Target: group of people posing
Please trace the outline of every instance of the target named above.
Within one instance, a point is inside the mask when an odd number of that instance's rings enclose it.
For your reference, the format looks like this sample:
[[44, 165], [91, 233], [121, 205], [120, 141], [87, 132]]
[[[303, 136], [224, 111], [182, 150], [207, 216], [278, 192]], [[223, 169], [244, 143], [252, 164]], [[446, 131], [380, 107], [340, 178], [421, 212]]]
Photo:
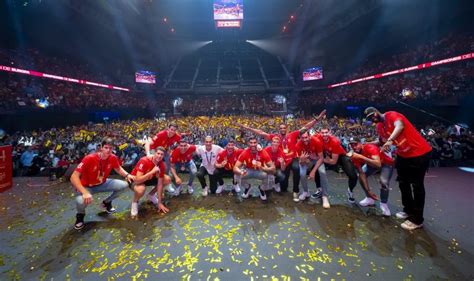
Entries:
[[[292, 185], [293, 201], [298, 202], [310, 199], [321, 199], [323, 208], [330, 209], [329, 194], [329, 183], [326, 172], [328, 166], [339, 165], [348, 177], [347, 197], [350, 203], [355, 204], [354, 189], [359, 181], [366, 197], [358, 203], [362, 206], [373, 206], [379, 199], [381, 212], [385, 216], [392, 216], [387, 204], [389, 195], [389, 185], [395, 167], [398, 175], [397, 179], [402, 197], [403, 211], [396, 213], [396, 217], [405, 220], [400, 226], [405, 229], [412, 230], [423, 227], [423, 212], [425, 200], [424, 177], [429, 165], [431, 147], [404, 115], [393, 111], [382, 113], [375, 108], [370, 107], [365, 110], [365, 115], [375, 123], [378, 137], [374, 142], [362, 143], [358, 138], [350, 138], [350, 148], [345, 149], [338, 138], [332, 135], [328, 126], [321, 122], [319, 132], [311, 133], [312, 129], [325, 115], [325, 110], [298, 130], [287, 132], [287, 124], [279, 124], [279, 133], [270, 133], [240, 124], [241, 130], [253, 133], [247, 140], [247, 147], [243, 149], [238, 147], [235, 140], [229, 140], [224, 148], [215, 144], [212, 136], [205, 137], [203, 146], [188, 143], [185, 132], [179, 135], [176, 124], [170, 124], [168, 128], [159, 132], [145, 143], [146, 156], [142, 157], [130, 173], [122, 168], [118, 159], [113, 153], [113, 141], [110, 137], [103, 140], [99, 151], [85, 156], [72, 175], [71, 182], [78, 192], [76, 199], [77, 210], [75, 228], [81, 230], [84, 226], [85, 209], [93, 200], [93, 194], [103, 192], [112, 193], [101, 203], [108, 213], [116, 212], [111, 202], [129, 188], [134, 192], [131, 207], [131, 217], [138, 217], [138, 201], [144, 196], [147, 186], [154, 186], [148, 193], [148, 199], [161, 211], [166, 213], [170, 210], [163, 204], [164, 188], [176, 196], [186, 192], [190, 194], [194, 193], [193, 181], [197, 176], [202, 189], [202, 196], [222, 193], [225, 187], [224, 176], [231, 176], [233, 190], [246, 200], [251, 194], [251, 178], [258, 183], [258, 195], [262, 201], [267, 201], [267, 191], [272, 190], [277, 193], [288, 192], [290, 175], [292, 175]], [[380, 197], [371, 191], [367, 177], [379, 173]], [[126, 181], [108, 178], [112, 169], [125, 178]], [[271, 143], [268, 147], [259, 146], [257, 136], [262, 137]], [[309, 180], [315, 180], [316, 192], [309, 194]], [[186, 185], [179, 175], [183, 173], [190, 174]], [[193, 159], [196, 154], [202, 161], [198, 169]]]

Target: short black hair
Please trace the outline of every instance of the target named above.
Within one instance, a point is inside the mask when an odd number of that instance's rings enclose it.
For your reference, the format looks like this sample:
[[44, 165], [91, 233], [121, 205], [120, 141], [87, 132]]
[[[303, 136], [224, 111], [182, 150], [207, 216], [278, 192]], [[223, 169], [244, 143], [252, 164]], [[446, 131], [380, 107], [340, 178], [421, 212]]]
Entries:
[[104, 147], [102, 146], [107, 145], [114, 146], [113, 139], [110, 137], [106, 137], [102, 139], [101, 146]]
[[168, 128], [173, 127], [178, 128], [177, 124], [175, 123], [170, 123], [168, 126]]
[[257, 140], [257, 137], [254, 135], [252, 135], [247, 138], [247, 142], [251, 141], [252, 140]]
[[166, 153], [166, 149], [164, 147], [160, 146], [159, 146], [154, 150], [159, 151], [163, 151], [161, 152]]

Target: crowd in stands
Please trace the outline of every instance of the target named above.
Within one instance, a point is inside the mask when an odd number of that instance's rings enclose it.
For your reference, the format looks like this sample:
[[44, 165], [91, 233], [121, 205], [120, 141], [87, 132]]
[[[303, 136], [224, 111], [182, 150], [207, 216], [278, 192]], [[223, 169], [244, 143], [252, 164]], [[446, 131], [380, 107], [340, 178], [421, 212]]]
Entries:
[[[61, 177], [66, 171], [69, 165], [77, 163], [87, 154], [96, 150], [102, 138], [106, 136], [114, 137], [116, 153], [126, 168], [132, 167], [144, 154], [143, 139], [165, 128], [172, 122], [178, 125], [178, 131], [187, 133], [186, 139], [191, 143], [202, 144], [205, 135], [212, 135], [218, 144], [224, 147], [228, 139], [235, 139], [243, 148], [248, 133], [240, 130], [239, 124], [243, 124], [269, 132], [275, 132], [278, 125], [282, 122], [289, 124], [289, 130], [296, 130], [309, 121], [302, 118], [288, 119], [281, 117], [266, 117], [251, 115], [235, 115], [212, 117], [203, 116], [191, 117], [183, 117], [164, 119], [144, 119], [92, 124], [25, 132], [16, 132], [8, 136], [4, 142], [13, 144], [14, 174], [18, 176], [49, 175], [53, 179]], [[470, 131], [438, 123], [432, 123], [423, 128], [422, 134], [428, 139], [434, 150], [432, 166], [449, 166], [474, 161], [474, 134]], [[374, 125], [367, 121], [359, 119], [341, 118], [335, 116], [325, 120], [330, 125], [332, 133], [341, 139], [342, 143], [347, 146], [350, 137], [359, 137], [363, 142], [373, 141], [376, 137]], [[269, 145], [267, 140], [260, 139], [261, 146]], [[318, 132], [318, 124], [311, 133]]]
[[121, 81], [123, 79], [119, 69], [116, 73], [111, 73], [107, 70], [99, 71], [101, 68], [96, 65], [91, 65], [82, 61], [78, 61], [67, 57], [60, 57], [44, 53], [36, 49], [24, 49], [20, 50], [10, 49], [4, 49], [0, 48], [0, 64], [3, 65], [23, 69], [32, 70], [45, 73], [92, 81], [107, 84], [113, 84]]
[[[182, 113], [186, 115], [197, 114], [230, 114], [247, 113], [270, 114], [275, 111], [281, 111], [281, 106], [273, 102], [270, 96], [263, 93], [231, 95], [200, 95], [198, 99], [193, 95], [183, 97], [183, 104], [178, 108], [173, 108], [174, 97], [159, 95], [147, 99], [133, 88], [131, 92], [123, 92], [16, 74], [0, 73], [0, 110], [11, 111], [36, 108], [36, 98], [48, 98], [49, 107], [69, 110], [138, 108], [156, 111]], [[402, 90], [407, 88], [413, 91], [417, 101], [432, 101], [465, 95], [473, 90], [474, 72], [473, 63], [469, 60], [406, 73], [330, 89], [305, 91], [300, 96], [297, 106], [306, 112], [310, 112], [312, 106], [333, 103], [367, 103], [386, 104], [398, 98]], [[411, 46], [393, 52], [392, 56], [374, 57], [354, 70], [347, 76], [340, 77], [338, 82], [448, 57], [474, 51], [474, 39], [472, 35], [457, 34], [448, 36], [433, 43]], [[90, 66], [43, 54], [36, 50], [19, 51], [0, 49], [0, 64], [28, 69], [47, 70], [52, 74], [68, 73], [69, 77], [94, 78], [105, 84], [110, 81], [107, 77], [96, 73]], [[284, 72], [278, 60], [247, 44], [223, 46], [211, 44], [199, 52], [204, 57], [217, 55], [228, 57], [254, 58], [254, 68], [259, 55], [264, 68], [268, 70], [274, 69], [281, 76]], [[188, 60], [184, 59], [179, 64], [184, 70], [175, 74], [179, 78], [180, 72], [194, 74], [194, 69], [198, 64], [198, 55], [193, 55]], [[175, 79], [168, 84], [167, 88], [191, 88], [191, 79]], [[283, 80], [273, 80], [267, 77], [273, 86], [281, 84]], [[214, 61], [209, 64], [204, 63], [206, 67], [217, 67], [218, 63]]]
[[412, 45], [407, 43], [403, 48], [398, 48], [394, 50], [389, 50], [390, 56], [383, 52], [378, 56], [371, 56], [366, 62], [347, 72], [348, 74], [336, 78], [340, 81], [344, 81], [367, 76], [382, 72], [389, 71], [443, 59], [474, 52], [474, 36], [470, 34], [459, 33], [457, 34], [452, 33], [434, 42]]
[[462, 62], [426, 70], [410, 72], [405, 74], [367, 81], [339, 87], [332, 89], [318, 90], [301, 95], [298, 104], [304, 111], [308, 110], [314, 105], [333, 104], [338, 103], [353, 104], [362, 103], [383, 104], [392, 103], [394, 99], [399, 100], [403, 89], [409, 89], [415, 94], [406, 101], [411, 102], [423, 102], [427, 101], [434, 102], [451, 98], [452, 97], [462, 97], [471, 93], [474, 89], [474, 71], [473, 62]]

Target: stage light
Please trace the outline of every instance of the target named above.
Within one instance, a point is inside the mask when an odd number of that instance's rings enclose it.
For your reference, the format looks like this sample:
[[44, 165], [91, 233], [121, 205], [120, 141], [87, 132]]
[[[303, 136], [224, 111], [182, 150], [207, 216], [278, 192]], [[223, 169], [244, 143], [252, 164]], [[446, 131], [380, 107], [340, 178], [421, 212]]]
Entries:
[[274, 98], [274, 102], [278, 104], [284, 104], [286, 102], [286, 98], [284, 96], [280, 95], [276, 95]]
[[174, 100], [173, 101], [173, 107], [175, 108], [181, 105], [183, 101], [183, 99], [179, 97]]
[[164, 20], [162, 21], [167, 22], [167, 18], [166, 17], [162, 19]]
[[458, 167], [460, 170], [471, 173], [474, 173], [474, 168], [470, 167]]

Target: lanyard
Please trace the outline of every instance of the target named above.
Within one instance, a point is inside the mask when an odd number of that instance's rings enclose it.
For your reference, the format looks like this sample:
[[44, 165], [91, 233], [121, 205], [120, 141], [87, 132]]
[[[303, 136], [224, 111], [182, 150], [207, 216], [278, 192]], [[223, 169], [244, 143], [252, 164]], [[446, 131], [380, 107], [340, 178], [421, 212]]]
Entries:
[[208, 164], [211, 164], [211, 160], [212, 160], [213, 153], [211, 150], [210, 155], [208, 158], [208, 153], [206, 150], [205, 153], [206, 159]]

